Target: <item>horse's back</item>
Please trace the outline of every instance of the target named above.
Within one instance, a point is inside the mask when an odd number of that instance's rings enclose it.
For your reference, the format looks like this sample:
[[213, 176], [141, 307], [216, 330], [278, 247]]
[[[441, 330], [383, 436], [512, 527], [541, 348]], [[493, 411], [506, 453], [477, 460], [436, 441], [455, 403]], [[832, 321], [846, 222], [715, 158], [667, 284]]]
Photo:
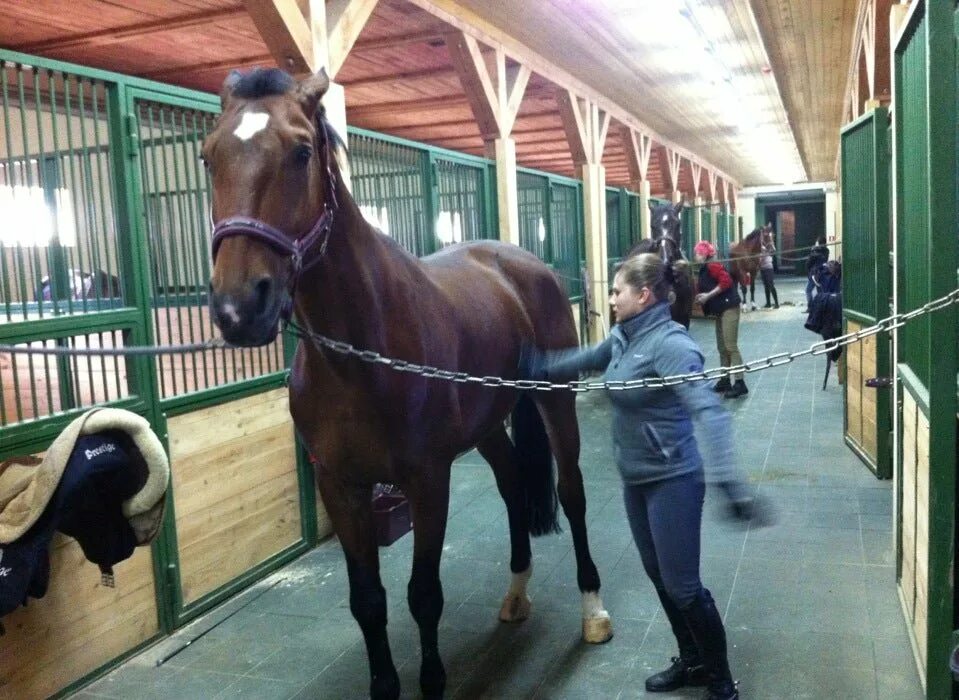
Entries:
[[[452, 245], [421, 260], [433, 281], [453, 303], [467, 315], [476, 318], [481, 307], [490, 302], [506, 312], [508, 322], [531, 325], [534, 340], [548, 345], [576, 343], [576, 337], [568, 295], [552, 270], [533, 254], [517, 246], [499, 241], [484, 240]], [[495, 323], [496, 313], [487, 305], [485, 318], [479, 316], [477, 320], [486, 323]]]

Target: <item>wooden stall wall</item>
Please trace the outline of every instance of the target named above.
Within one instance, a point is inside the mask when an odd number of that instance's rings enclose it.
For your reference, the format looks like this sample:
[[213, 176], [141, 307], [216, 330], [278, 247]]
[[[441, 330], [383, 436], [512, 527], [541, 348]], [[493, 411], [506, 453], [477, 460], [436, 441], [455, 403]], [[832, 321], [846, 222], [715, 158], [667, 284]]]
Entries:
[[927, 639], [929, 590], [928, 583], [929, 536], [929, 422], [907, 391], [903, 397], [902, 420], [902, 485], [901, 520], [902, 536], [901, 571], [899, 587], [907, 622], [912, 628], [920, 672], [925, 669], [927, 661]]
[[286, 389], [277, 389], [213, 407], [170, 418], [168, 423], [176, 529], [183, 600], [186, 605], [228, 583], [253, 567], [301, 540], [301, 518], [296, 467], [295, 445]]
[[[873, 465], [879, 460], [877, 437], [880, 428], [877, 422], [877, 389], [866, 387], [865, 382], [868, 378], [877, 377], [877, 336], [870, 336], [857, 343], [847, 346], [846, 355], [847, 371], [845, 387], [846, 437]], [[847, 334], [861, 330], [862, 324], [852, 320], [847, 320]]]
[[56, 533], [51, 546], [50, 557], [51, 575], [47, 595], [3, 618], [6, 633], [0, 640], [0, 698], [7, 700], [31, 700], [48, 696], [155, 636], [159, 631], [152, 559], [149, 547], [138, 548], [132, 557], [114, 567], [116, 586], [111, 588], [101, 585], [99, 568], [86, 560], [78, 542]]

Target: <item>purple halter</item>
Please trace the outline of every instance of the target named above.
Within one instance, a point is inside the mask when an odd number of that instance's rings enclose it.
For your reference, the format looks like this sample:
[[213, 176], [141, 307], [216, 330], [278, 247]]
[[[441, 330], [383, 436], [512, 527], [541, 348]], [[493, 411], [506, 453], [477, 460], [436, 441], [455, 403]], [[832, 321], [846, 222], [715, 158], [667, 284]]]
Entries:
[[[283, 320], [288, 321], [292, 312], [292, 302], [300, 274], [320, 261], [326, 250], [337, 206], [335, 191], [335, 177], [331, 167], [329, 139], [324, 118], [318, 116], [316, 121], [324, 167], [327, 175], [327, 189], [323, 211], [309, 232], [300, 238], [294, 239], [282, 231], [258, 219], [239, 216], [227, 218], [215, 224], [212, 235], [212, 259], [214, 263], [220, 246], [225, 239], [236, 236], [249, 236], [289, 256], [292, 270], [289, 292], [289, 301], [280, 312]], [[310, 254], [322, 237], [322, 242], [315, 254]]]

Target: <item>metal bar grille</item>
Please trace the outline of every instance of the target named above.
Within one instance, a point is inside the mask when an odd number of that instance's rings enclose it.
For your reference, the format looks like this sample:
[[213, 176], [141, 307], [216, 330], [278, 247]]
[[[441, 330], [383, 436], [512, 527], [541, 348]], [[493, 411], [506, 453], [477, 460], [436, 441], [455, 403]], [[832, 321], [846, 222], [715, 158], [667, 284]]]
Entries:
[[[208, 309], [207, 288], [212, 269], [209, 257], [209, 181], [205, 172], [198, 164], [200, 144], [213, 125], [215, 114], [140, 99], [136, 108], [138, 126], [144, 222], [150, 250], [154, 336], [158, 344], [191, 344], [205, 341], [218, 336]], [[281, 336], [276, 342], [263, 348], [220, 350], [212, 352], [157, 357], [156, 364], [161, 398], [166, 399], [280, 371], [284, 366]]]

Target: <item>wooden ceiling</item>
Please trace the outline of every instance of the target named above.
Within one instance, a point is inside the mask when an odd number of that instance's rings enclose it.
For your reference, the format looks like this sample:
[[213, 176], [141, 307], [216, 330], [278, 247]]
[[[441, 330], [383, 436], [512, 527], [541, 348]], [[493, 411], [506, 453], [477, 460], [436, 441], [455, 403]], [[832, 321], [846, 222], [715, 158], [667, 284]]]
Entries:
[[[857, 0], [696, 0], [692, 23], [710, 38], [730, 80], [711, 85], [683, 53], [689, 51], [654, 22], [665, 0], [380, 0], [336, 79], [345, 86], [348, 123], [473, 154], [483, 154], [483, 142], [443, 39], [452, 28], [426, 9], [467, 11], [492, 34], [507, 34], [632, 115], [664, 141], [689, 152], [744, 186], [833, 178]], [[274, 63], [242, 3], [230, 0], [33, 0], [0, 3], [0, 46], [215, 93], [229, 69]], [[574, 169], [556, 101], [556, 85], [544, 75], [532, 73], [513, 131], [519, 164], [573, 176]], [[603, 157], [609, 184], [628, 185], [629, 175], [619, 127], [611, 126]], [[654, 194], [666, 194], [665, 161], [655, 137], [649, 175]], [[752, 115], [741, 123], [728, 99], [719, 107], [715, 98], [725, 86], [733, 96], [732, 105]], [[689, 162], [683, 162], [679, 188], [688, 193], [694, 190]], [[706, 170], [700, 175], [700, 191], [708, 191]]]

